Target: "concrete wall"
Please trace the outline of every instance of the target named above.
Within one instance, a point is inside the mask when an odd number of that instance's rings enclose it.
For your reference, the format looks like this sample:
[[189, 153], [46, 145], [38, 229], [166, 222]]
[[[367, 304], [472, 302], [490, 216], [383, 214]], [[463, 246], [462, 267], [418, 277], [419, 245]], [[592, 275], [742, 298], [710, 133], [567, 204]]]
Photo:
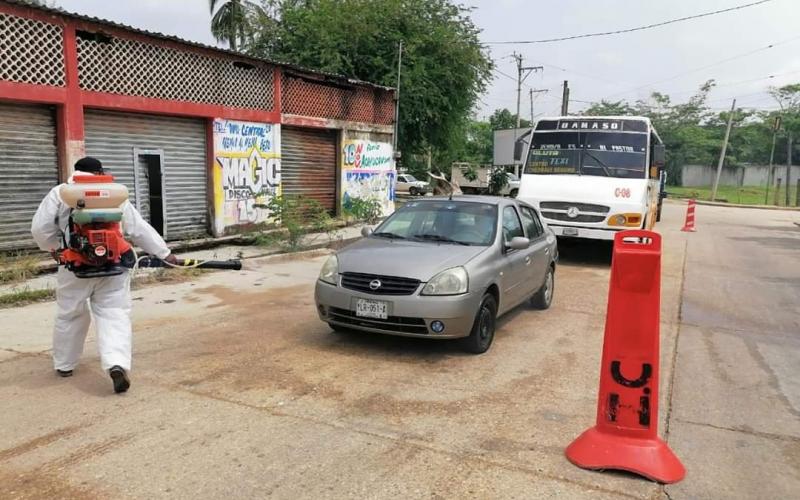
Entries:
[[[762, 165], [752, 165], [745, 167], [724, 167], [720, 177], [720, 186], [766, 186], [770, 167]], [[684, 165], [682, 169], [682, 185], [686, 187], [700, 187], [713, 185], [716, 173], [716, 167], [697, 165]], [[778, 178], [782, 178], [782, 185], [786, 185], [786, 165], [774, 165], [773, 186]], [[793, 185], [800, 177], [800, 166], [793, 166], [791, 170], [791, 177], [790, 181]]]

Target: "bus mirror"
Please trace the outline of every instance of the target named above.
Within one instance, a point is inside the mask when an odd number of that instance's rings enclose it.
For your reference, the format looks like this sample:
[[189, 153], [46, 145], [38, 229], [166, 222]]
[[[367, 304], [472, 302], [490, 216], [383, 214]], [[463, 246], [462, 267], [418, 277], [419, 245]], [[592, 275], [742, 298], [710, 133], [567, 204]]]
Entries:
[[665, 155], [666, 153], [664, 144], [658, 144], [653, 147], [653, 160], [652, 164], [660, 169], [664, 168], [666, 163]]
[[523, 141], [519, 140], [514, 143], [514, 161], [517, 162], [522, 160], [523, 150], [524, 146]]

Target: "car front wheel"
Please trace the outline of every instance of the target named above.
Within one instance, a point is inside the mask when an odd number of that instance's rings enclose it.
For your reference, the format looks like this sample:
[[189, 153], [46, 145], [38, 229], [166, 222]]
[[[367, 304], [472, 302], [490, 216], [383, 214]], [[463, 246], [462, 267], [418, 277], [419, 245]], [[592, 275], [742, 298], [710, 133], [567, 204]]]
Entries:
[[418, 194], [418, 190], [417, 188], [412, 186], [412, 187], [409, 188], [409, 193], [411, 196], [415, 196]]
[[532, 298], [531, 302], [534, 308], [542, 310], [548, 309], [551, 305], [554, 291], [554, 269], [552, 265], [548, 269], [543, 285]]
[[469, 336], [463, 340], [465, 350], [474, 354], [481, 354], [487, 351], [490, 347], [493, 341], [496, 326], [497, 306], [497, 302], [493, 295], [487, 293], [483, 297], [477, 312], [475, 320]]

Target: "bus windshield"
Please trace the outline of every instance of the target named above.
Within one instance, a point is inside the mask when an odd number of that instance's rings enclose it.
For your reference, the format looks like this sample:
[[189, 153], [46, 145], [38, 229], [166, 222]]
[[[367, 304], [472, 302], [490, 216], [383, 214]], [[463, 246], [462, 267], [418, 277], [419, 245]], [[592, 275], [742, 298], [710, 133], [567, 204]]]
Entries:
[[546, 132], [534, 132], [528, 160], [524, 174], [565, 174], [603, 176], [621, 178], [646, 178], [646, 156], [648, 135], [643, 133], [561, 131]]

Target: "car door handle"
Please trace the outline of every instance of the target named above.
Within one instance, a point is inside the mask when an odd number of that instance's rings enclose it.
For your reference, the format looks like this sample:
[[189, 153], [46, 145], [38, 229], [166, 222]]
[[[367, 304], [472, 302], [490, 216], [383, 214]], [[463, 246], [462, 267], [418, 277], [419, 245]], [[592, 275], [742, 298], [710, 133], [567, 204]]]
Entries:
[[549, 255], [550, 251], [549, 248], [545, 248], [545, 254]]
[[531, 261], [531, 259], [528, 255], [524, 260], [526, 265], [529, 265]]

